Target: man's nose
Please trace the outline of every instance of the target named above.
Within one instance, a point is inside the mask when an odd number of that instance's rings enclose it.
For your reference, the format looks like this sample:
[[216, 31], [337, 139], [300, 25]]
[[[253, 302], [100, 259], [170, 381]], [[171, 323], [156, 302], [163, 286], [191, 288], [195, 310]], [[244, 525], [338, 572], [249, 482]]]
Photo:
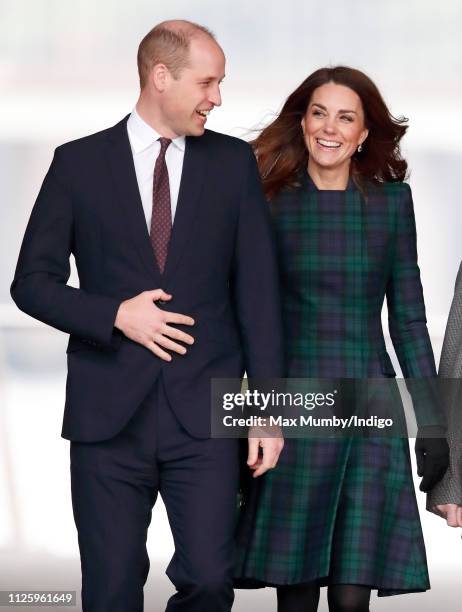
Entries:
[[209, 96], [209, 101], [215, 106], [221, 106], [222, 103], [220, 89], [218, 85], [214, 87], [213, 88]]

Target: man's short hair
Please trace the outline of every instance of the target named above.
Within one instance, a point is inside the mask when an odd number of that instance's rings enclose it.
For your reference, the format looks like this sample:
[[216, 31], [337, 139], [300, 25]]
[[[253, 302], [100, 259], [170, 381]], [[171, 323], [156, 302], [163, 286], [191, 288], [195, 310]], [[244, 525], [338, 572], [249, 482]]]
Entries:
[[190, 41], [196, 36], [204, 34], [215, 40], [214, 34], [207, 27], [188, 21], [178, 21], [176, 22], [164, 22], [157, 25], [142, 39], [138, 49], [137, 60], [140, 84], [141, 89], [145, 86], [149, 73], [153, 66], [160, 63], [164, 64], [172, 74], [175, 79], [179, 78], [180, 73], [188, 64]]

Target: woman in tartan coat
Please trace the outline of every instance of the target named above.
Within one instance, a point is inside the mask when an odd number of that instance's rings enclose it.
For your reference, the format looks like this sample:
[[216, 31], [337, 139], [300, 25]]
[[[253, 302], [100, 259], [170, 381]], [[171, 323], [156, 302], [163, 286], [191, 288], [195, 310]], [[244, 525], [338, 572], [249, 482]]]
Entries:
[[[287, 377], [375, 379], [396, 376], [385, 346], [381, 323], [381, 309], [386, 295], [390, 332], [404, 377], [432, 377], [436, 375], [417, 263], [415, 226], [411, 189], [403, 181], [408, 166], [400, 154], [399, 143], [407, 128], [405, 120], [392, 118], [376, 86], [361, 72], [344, 66], [317, 70], [290, 95], [277, 119], [261, 133], [254, 143], [265, 190], [271, 205], [280, 263], [286, 343]], [[427, 590], [429, 586], [425, 550], [413, 484], [408, 439], [400, 437], [363, 438], [288, 439], [275, 469], [251, 483], [240, 519], [237, 542], [237, 583], [277, 586], [279, 612], [317, 610], [320, 586], [328, 585], [329, 610], [368, 611], [371, 589], [377, 589], [379, 596]], [[447, 447], [444, 439], [423, 442], [428, 457], [437, 455], [439, 466], [431, 479], [440, 478], [447, 467]]]

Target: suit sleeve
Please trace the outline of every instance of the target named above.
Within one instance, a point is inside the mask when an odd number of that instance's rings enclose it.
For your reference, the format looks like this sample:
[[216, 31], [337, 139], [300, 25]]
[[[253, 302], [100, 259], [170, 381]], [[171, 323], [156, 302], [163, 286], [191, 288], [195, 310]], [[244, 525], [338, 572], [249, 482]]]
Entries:
[[65, 176], [61, 150], [58, 148], [43, 183], [31, 214], [23, 240], [13, 282], [11, 286], [11, 296], [21, 310], [31, 316], [66, 333], [74, 334], [91, 344], [105, 348], [117, 348], [121, 336], [113, 328], [120, 300], [105, 296], [93, 294], [67, 285], [70, 274], [69, 258], [73, 247], [73, 213], [71, 196]]
[[237, 315], [244, 351], [247, 376], [255, 379], [280, 378], [284, 375], [283, 366], [282, 322], [281, 317], [278, 270], [268, 205], [263, 195], [260, 178], [255, 158], [249, 147], [246, 174], [243, 186], [234, 255], [234, 295]]
[[387, 297], [389, 328], [391, 337], [407, 387], [412, 397], [417, 422], [419, 426], [430, 425], [446, 425], [441, 403], [439, 399], [433, 350], [428, 332], [424, 300], [417, 258], [416, 229], [412, 195], [409, 185], [404, 184], [398, 204], [397, 232], [395, 249], [386, 293]]

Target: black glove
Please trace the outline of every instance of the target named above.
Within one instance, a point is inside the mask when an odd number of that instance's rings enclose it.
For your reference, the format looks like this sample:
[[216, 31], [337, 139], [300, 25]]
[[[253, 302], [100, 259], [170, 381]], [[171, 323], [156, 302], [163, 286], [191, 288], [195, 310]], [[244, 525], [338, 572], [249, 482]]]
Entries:
[[430, 491], [443, 477], [449, 465], [449, 447], [445, 435], [445, 430], [437, 426], [425, 426], [418, 429], [415, 447], [415, 451], [417, 463], [417, 475], [423, 478], [419, 487], [421, 491], [426, 492]]

